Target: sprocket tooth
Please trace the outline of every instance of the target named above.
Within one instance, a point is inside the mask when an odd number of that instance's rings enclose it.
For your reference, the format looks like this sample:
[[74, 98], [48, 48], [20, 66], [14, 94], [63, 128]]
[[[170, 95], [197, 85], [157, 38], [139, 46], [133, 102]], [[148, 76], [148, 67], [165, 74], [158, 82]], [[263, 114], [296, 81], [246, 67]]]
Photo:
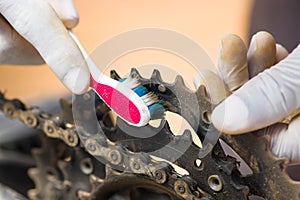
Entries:
[[28, 174], [30, 177], [31, 178], [34, 180], [34, 179], [38, 178], [38, 177], [40, 174], [40, 172], [38, 168], [31, 168], [28, 170]]
[[139, 79], [142, 78], [142, 77], [136, 68], [131, 68], [130, 75], [130, 77]]
[[98, 186], [102, 184], [104, 181], [104, 179], [102, 179], [92, 174], [89, 177], [90, 182], [91, 186], [91, 189], [88, 191], [83, 190], [79, 189], [77, 193], [77, 197], [78, 195], [79, 200], [89, 200], [94, 199], [93, 196], [93, 195], [96, 191]]
[[68, 169], [69, 171], [68, 167], [69, 169], [68, 163], [62, 160], [58, 160], [57, 162], [57, 166], [60, 171], [62, 172], [64, 179], [69, 179], [69, 174], [67, 172]]
[[[244, 161], [249, 165], [254, 174], [244, 177], [244, 181], [248, 186], [252, 194], [260, 196], [266, 199], [299, 199], [300, 189], [300, 182], [296, 182], [291, 179], [286, 172], [286, 169], [288, 162], [286, 158], [278, 158], [273, 155], [269, 148], [269, 137], [255, 135], [255, 133], [249, 133], [247, 134], [231, 136], [229, 135], [224, 135], [227, 144], [229, 144], [233, 149], [238, 150], [239, 154]], [[241, 148], [246, 146], [248, 148]]]
[[104, 183], [105, 180], [96, 176], [92, 174], [91, 173], [89, 180], [90, 178], [90, 182], [94, 185], [98, 185]]
[[105, 180], [100, 178], [95, 175], [91, 174], [89, 177], [89, 178], [91, 185], [91, 190], [89, 191], [82, 190], [78, 190], [77, 194], [79, 199], [82, 200], [89, 200], [93, 199], [92, 197], [95, 192], [97, 191], [97, 187], [103, 183], [104, 183]]
[[158, 71], [160, 70], [154, 69], [151, 76], [150, 80], [151, 80], [157, 83], [162, 83], [165, 81], [162, 80], [161, 73]]
[[120, 80], [121, 78], [118, 73], [114, 70], [111, 70], [110, 72], [110, 76], [111, 78], [116, 80]]
[[29, 190], [28, 190], [27, 194], [30, 200], [39, 200], [40, 198], [39, 197], [39, 193], [37, 189], [31, 189]]
[[106, 165], [105, 168], [105, 172], [106, 178], [112, 175], [120, 175], [123, 174], [114, 170], [108, 165]]
[[77, 194], [78, 195], [78, 199], [81, 200], [89, 200], [92, 198], [90, 198], [92, 194], [90, 192], [79, 190]]
[[186, 87], [183, 77], [181, 75], [177, 75], [175, 79], [175, 81], [174, 85], [178, 87], [182, 87], [186, 88]]
[[211, 100], [205, 86], [203, 85], [201, 85], [197, 88], [196, 93], [198, 97], [206, 98], [205, 99], [206, 101], [210, 103], [211, 101]]
[[[31, 168], [28, 170], [28, 174], [31, 179], [32, 179], [36, 186], [42, 185], [41, 184], [40, 179], [39, 177], [43, 174], [41, 174], [39, 169], [37, 168]], [[37, 188], [38, 190], [41, 188]]]

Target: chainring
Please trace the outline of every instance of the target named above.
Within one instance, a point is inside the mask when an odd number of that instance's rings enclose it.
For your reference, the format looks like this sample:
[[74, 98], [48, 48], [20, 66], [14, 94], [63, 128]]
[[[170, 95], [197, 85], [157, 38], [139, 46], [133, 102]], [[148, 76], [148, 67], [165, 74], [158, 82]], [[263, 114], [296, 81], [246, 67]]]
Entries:
[[[225, 154], [219, 141], [211, 141], [212, 147], [205, 146], [200, 149], [193, 141], [190, 130], [186, 129], [182, 135], [175, 134], [171, 130], [167, 121], [163, 119], [158, 127], [147, 126], [138, 128], [129, 125], [118, 118], [115, 126], [109, 115], [109, 108], [91, 91], [75, 98], [93, 103], [99, 125], [85, 129], [75, 129], [73, 115], [70, 108], [72, 104], [61, 100], [62, 111], [59, 115], [47, 114], [35, 107], [29, 107], [17, 99], [9, 100], [0, 93], [0, 109], [10, 118], [18, 118], [29, 127], [41, 130], [42, 148], [32, 150], [38, 166], [28, 171], [35, 183], [36, 188], [29, 191], [28, 196], [33, 199], [133, 199], [247, 199], [251, 195], [256, 195], [268, 199], [299, 199], [300, 185], [290, 179], [286, 172], [287, 160], [274, 157], [269, 150], [268, 138], [258, 136], [254, 133], [235, 136], [222, 135], [222, 139], [237, 152], [250, 167], [254, 173], [244, 176], [239, 172], [239, 163], [235, 158]], [[138, 79], [142, 85], [155, 94], [164, 102], [167, 110], [176, 113], [184, 118], [191, 126], [202, 142], [210, 134], [220, 134], [204, 116], [215, 107], [206, 96], [206, 88], [201, 85], [195, 93], [185, 86], [182, 77], [178, 76], [174, 83], [167, 83], [162, 80], [159, 71], [155, 70], [150, 79], [143, 78], [134, 68], [129, 75]], [[84, 105], [79, 108], [84, 120], [88, 121], [94, 112]], [[180, 157], [176, 156], [175, 148], [188, 145]], [[175, 170], [174, 165], [188, 172], [187, 174], [182, 174]], [[137, 134], [144, 134], [152, 136], [144, 138], [133, 136]], [[112, 71], [111, 76], [116, 79], [120, 78], [116, 72]], [[165, 160], [157, 160], [161, 157]], [[195, 110], [195, 100], [197, 105]]]

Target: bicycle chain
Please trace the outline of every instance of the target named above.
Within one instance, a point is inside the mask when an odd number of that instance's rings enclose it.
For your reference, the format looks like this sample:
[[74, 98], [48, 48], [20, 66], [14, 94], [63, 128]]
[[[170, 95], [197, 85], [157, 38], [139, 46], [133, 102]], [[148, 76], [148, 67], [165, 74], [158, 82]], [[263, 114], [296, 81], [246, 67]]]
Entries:
[[[118, 165], [124, 168], [126, 179], [130, 177], [135, 177], [135, 175], [145, 175], [151, 178], [149, 181], [154, 181], [160, 184], [165, 184], [165, 188], [172, 194], [171, 190], [175, 190], [174, 196], [176, 195], [185, 199], [210, 199], [210, 196], [189, 183], [188, 178], [182, 177], [174, 171], [170, 165], [164, 162], [158, 162], [148, 157], [143, 156], [142, 153], [134, 154], [130, 152], [122, 151], [122, 147], [110, 144], [105, 141], [106, 144], [100, 146], [100, 142], [96, 142], [90, 138], [91, 144], [89, 151], [91, 154], [97, 157], [101, 156], [109, 161], [111, 165]], [[74, 148], [78, 150], [79, 140], [73, 125], [63, 120], [62, 115], [52, 115], [46, 114], [38, 108], [34, 107], [29, 107], [17, 99], [9, 100], [5, 99], [3, 94], [0, 94], [0, 109], [4, 112], [6, 116], [12, 119], [19, 119], [28, 127], [37, 129], [43, 131], [47, 137], [59, 139], [67, 145], [65, 146], [60, 143], [63, 147], [61, 151], [66, 151], [67, 146]], [[58, 161], [64, 158], [57, 155], [59, 147], [48, 141], [44, 142], [43, 148], [32, 151], [37, 161], [41, 165], [37, 168], [29, 170], [29, 174], [33, 179], [38, 187], [28, 192], [31, 199], [70, 199], [75, 198], [64, 198], [68, 192], [66, 184], [71, 182], [64, 179], [64, 181], [60, 180], [60, 176], [58, 170], [47, 171], [47, 168], [56, 169]], [[88, 192], [81, 188], [76, 195], [80, 199], [91, 199], [95, 197], [102, 199], [107, 197], [100, 193], [101, 189], [97, 187], [103, 180], [94, 175], [90, 175], [90, 181], [94, 190]], [[51, 190], [46, 191], [42, 186], [47, 186]], [[121, 163], [120, 155], [126, 159]], [[51, 162], [49, 167], [49, 157]], [[138, 180], [143, 177], [140, 177], [135, 180]], [[76, 156], [71, 159], [75, 160]], [[84, 99], [87, 95], [85, 93]], [[113, 172], [114, 170], [107, 170]]]
[[[201, 164], [196, 163], [202, 150], [192, 142], [191, 133], [187, 129], [182, 136], [176, 136], [171, 132], [167, 121], [163, 120], [159, 128], [160, 132], [147, 140], [136, 140], [133, 144], [125, 141], [132, 138], [126, 133], [130, 131], [143, 132], [151, 132], [154, 128], [149, 126], [138, 128], [129, 126], [121, 120], [117, 120], [117, 126], [112, 128], [108, 113], [109, 110], [101, 100], [96, 103], [96, 112], [104, 134], [95, 134], [82, 130], [86, 137], [80, 142], [76, 128], [75, 129], [68, 102], [62, 101], [62, 113], [58, 115], [47, 114], [36, 107], [29, 107], [17, 99], [7, 100], [1, 92], [0, 97], [0, 109], [4, 111], [6, 116], [13, 119], [19, 119], [29, 127], [40, 130], [45, 134], [41, 136], [44, 144], [41, 149], [32, 151], [38, 162], [37, 168], [31, 169], [29, 173], [36, 184], [36, 188], [29, 193], [30, 199], [72, 199], [76, 197], [80, 199], [105, 199], [114, 192], [110, 184], [117, 184], [125, 188], [133, 184], [144, 184], [150, 187], [158, 188], [167, 193], [175, 199], [246, 199], [249, 194], [255, 194], [270, 199], [294, 199], [299, 198], [299, 185], [290, 181], [284, 171], [285, 163], [280, 162], [268, 152], [268, 146], [262, 142], [260, 148], [254, 147], [257, 141], [265, 141], [261, 139], [254, 138], [252, 134], [235, 137], [224, 136], [226, 142], [234, 148], [250, 166], [253, 171], [253, 175], [246, 177], [242, 177], [238, 169], [238, 163], [234, 158], [225, 155], [219, 142], [214, 147], [212, 151], [201, 159]], [[195, 109], [191, 109], [187, 98], [179, 98], [184, 95], [188, 97], [192, 92], [184, 86], [182, 78], [178, 77], [174, 84], [169, 84], [162, 81], [159, 72], [155, 71], [149, 80], [141, 77], [135, 69], [130, 73], [140, 79], [141, 83], [167, 103], [168, 109], [181, 115], [188, 121], [202, 140], [211, 127], [203, 118], [195, 119]], [[180, 143], [189, 143], [189, 147], [180, 158], [173, 160], [172, 152], [165, 153], [173, 163], [188, 171], [189, 175], [182, 175], [176, 172], [170, 163], [158, 160], [142, 152], [149, 152], [161, 146], [149, 145], [149, 141], [158, 141], [170, 145], [170, 149]], [[200, 112], [210, 112], [213, 107], [205, 96], [205, 88], [201, 86], [196, 92]], [[270, 172], [276, 172], [283, 181], [276, 179], [270, 184], [271, 179]], [[94, 93], [90, 92], [75, 98], [82, 98], [89, 101]], [[259, 150], [246, 153], [243, 149], [244, 144]], [[274, 195], [275, 190], [289, 192], [284, 194], [278, 192]], [[88, 117], [90, 110], [82, 110]], [[118, 75], [113, 72], [111, 76], [117, 79]], [[156, 156], [160, 157], [162, 152], [158, 152]], [[84, 149], [84, 143], [88, 148]], [[47, 190], [41, 187], [46, 186]]]

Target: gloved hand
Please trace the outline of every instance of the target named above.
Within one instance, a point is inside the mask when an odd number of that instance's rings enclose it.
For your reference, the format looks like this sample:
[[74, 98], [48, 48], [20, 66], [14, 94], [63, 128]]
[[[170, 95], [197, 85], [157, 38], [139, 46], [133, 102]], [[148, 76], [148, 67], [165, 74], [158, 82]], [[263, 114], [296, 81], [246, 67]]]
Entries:
[[216, 128], [225, 133], [232, 134], [239, 134], [267, 127], [262, 134], [267, 134], [271, 136], [271, 151], [277, 156], [290, 158], [290, 160], [295, 162], [300, 161], [300, 115], [294, 117], [289, 124], [277, 123], [278, 122], [292, 113], [300, 107], [300, 45], [289, 55], [285, 48], [277, 44], [272, 36], [266, 32], [259, 32], [253, 36], [250, 45], [248, 53], [244, 44], [240, 38], [234, 35], [229, 35], [223, 38], [220, 46], [218, 71], [226, 86], [233, 93], [214, 109], [211, 119]]
[[0, 64], [29, 65], [33, 65], [47, 63], [52, 70], [67, 88], [73, 92], [78, 94], [83, 92], [87, 89], [89, 82], [89, 72], [83, 57], [75, 43], [70, 37], [66, 28], [70, 29], [77, 25], [78, 21], [78, 15], [74, 6], [71, 0], [0, 0]]

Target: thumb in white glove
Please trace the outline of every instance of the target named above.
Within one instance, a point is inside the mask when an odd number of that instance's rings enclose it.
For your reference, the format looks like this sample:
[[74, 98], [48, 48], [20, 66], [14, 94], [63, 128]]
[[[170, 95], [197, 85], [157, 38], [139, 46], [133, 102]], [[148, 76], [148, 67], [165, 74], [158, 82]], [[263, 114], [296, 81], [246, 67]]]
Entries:
[[[211, 119], [216, 128], [225, 133], [236, 134], [248, 132], [269, 126], [262, 134], [267, 134], [271, 136], [271, 151], [276, 155], [282, 157], [287, 157], [294, 161], [300, 161], [300, 116], [293, 118], [289, 125], [288, 124], [276, 123], [296, 110], [300, 107], [300, 45], [289, 55], [284, 59], [276, 64], [274, 63], [287, 56], [287, 51], [281, 46], [275, 45], [275, 41], [270, 34], [263, 32], [259, 32], [253, 37], [248, 52], [248, 65], [247, 69], [251, 79], [240, 88], [234, 92], [236, 88], [232, 87], [233, 94], [216, 107], [212, 114]], [[236, 56], [241, 57], [245, 57], [245, 52], [240, 52], [234, 51], [239, 45], [234, 47], [229, 43], [232, 41], [231, 37], [225, 37], [222, 42], [230, 45], [221, 46], [219, 65], [219, 71], [225, 83], [236, 81], [231, 79], [238, 76], [226, 73], [234, 71], [239, 73], [245, 69], [243, 64], [234, 65], [224, 58], [228, 52], [236, 52]], [[248, 76], [243, 79], [235, 82], [242, 83], [248, 81]], [[270, 69], [263, 70], [274, 64]], [[263, 72], [257, 75], [261, 70]], [[234, 68], [230, 70], [227, 69]]]
[[3, 17], [0, 16], [0, 64], [16, 64], [20, 65], [41, 64], [45, 61], [57, 76], [68, 89], [75, 93], [82, 93], [87, 89], [89, 82], [89, 73], [85, 61], [78, 48], [67, 32], [66, 28], [73, 28], [78, 22], [78, 15], [71, 0], [64, 0], [60, 1], [56, 0], [29, 0], [25, 1], [21, 0], [0, 0], [0, 12]]

